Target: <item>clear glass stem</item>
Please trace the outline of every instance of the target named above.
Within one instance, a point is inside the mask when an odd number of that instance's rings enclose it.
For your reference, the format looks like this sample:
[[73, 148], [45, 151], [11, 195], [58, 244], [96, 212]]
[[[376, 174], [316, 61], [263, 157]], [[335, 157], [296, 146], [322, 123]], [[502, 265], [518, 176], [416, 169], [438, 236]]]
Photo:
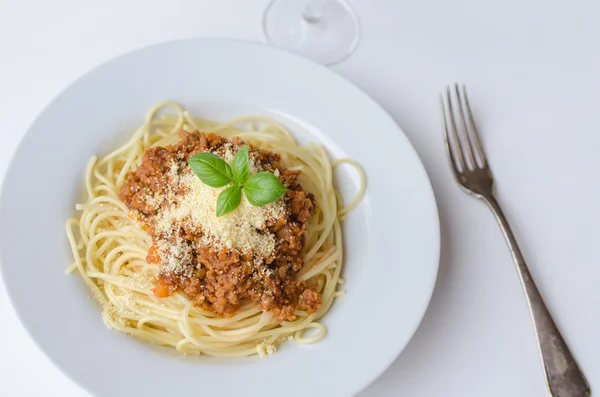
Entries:
[[317, 23], [323, 19], [324, 13], [324, 7], [325, 3], [329, 2], [331, 0], [308, 0], [306, 6], [303, 16], [307, 23]]

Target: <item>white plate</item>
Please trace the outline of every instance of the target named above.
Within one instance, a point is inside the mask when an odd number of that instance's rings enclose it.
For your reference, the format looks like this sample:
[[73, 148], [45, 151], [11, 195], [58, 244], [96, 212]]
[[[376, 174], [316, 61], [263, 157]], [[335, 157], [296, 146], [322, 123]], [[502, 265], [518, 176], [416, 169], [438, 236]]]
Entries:
[[[229, 396], [348, 396], [359, 392], [388, 367], [412, 337], [427, 307], [437, 275], [439, 251], [439, 227], [434, 196], [422, 164], [404, 134], [385, 111], [363, 92], [325, 67], [271, 47], [246, 42], [210, 39], [170, 42], [135, 51], [104, 64], [78, 80], [54, 100], [36, 120], [21, 143], [6, 174], [0, 205], [0, 242], [3, 276], [15, 309], [33, 339], [61, 370], [84, 388], [99, 396], [170, 396], [186, 394]], [[78, 276], [64, 274], [71, 261], [63, 222], [74, 213], [74, 203], [82, 187], [85, 166], [91, 155], [105, 152], [128, 139], [151, 105], [166, 99], [176, 100], [201, 117], [224, 119], [249, 113], [261, 113], [276, 117], [290, 127], [299, 139], [322, 141], [334, 157], [347, 156], [360, 161], [368, 176], [367, 196], [344, 225], [346, 258], [343, 273], [347, 295], [337, 300], [323, 320], [329, 331], [324, 341], [306, 347], [287, 342], [277, 354], [266, 358], [226, 359], [181, 356], [166, 348], [156, 347], [105, 328], [99, 310]], [[341, 169], [340, 181], [349, 194], [357, 182], [349, 170]]]

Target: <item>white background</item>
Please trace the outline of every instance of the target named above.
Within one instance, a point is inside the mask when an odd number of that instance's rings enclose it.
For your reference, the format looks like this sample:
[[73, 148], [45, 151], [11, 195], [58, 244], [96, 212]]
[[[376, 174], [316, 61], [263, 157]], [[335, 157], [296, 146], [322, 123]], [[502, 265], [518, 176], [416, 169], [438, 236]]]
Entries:
[[[352, 0], [363, 27], [363, 36], [355, 55], [333, 69], [357, 84], [386, 108], [408, 135], [428, 170], [438, 201], [442, 231], [442, 254], [439, 277], [431, 305], [415, 337], [389, 370], [359, 396], [389, 396], [526, 397], [547, 395], [527, 307], [508, 252], [489, 210], [481, 203], [461, 192], [451, 177], [442, 142], [437, 95], [449, 81], [466, 82], [498, 185], [498, 192], [547, 303], [594, 390], [600, 389], [600, 253], [594, 244], [599, 244], [600, 164], [600, 7], [598, 1], [512, 0], [495, 1], [475, 0]], [[0, 176], [5, 170], [15, 146], [37, 113], [70, 82], [100, 63], [135, 48], [172, 39], [194, 37], [231, 37], [262, 41], [261, 17], [268, 0], [119, 0], [88, 1], [74, 0], [32, 1], [0, 0]], [[0, 283], [0, 394], [4, 396], [88, 396], [85, 392], [59, 372], [29, 339], [8, 301], [4, 288]], [[52, 170], [52, 164], [40, 165], [40, 176]], [[364, 131], [374, 137], [377, 131]]]

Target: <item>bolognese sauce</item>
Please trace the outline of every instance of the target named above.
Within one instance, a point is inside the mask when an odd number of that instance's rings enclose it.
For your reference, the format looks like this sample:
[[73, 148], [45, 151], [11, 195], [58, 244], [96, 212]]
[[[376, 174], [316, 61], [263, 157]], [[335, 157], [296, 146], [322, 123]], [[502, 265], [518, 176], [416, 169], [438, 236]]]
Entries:
[[146, 261], [161, 267], [153, 293], [160, 298], [168, 297], [177, 291], [183, 292], [196, 305], [222, 316], [232, 316], [244, 302], [254, 302], [264, 311], [271, 311], [278, 320], [295, 320], [294, 312], [299, 309], [312, 313], [321, 306], [321, 295], [315, 290], [307, 287], [305, 282], [296, 280], [296, 275], [303, 265], [301, 252], [304, 246], [308, 221], [316, 209], [313, 195], [304, 191], [298, 180], [299, 171], [286, 169], [278, 154], [250, 146], [250, 167], [254, 172], [265, 171], [275, 174], [288, 189], [284, 197], [264, 207], [253, 207], [246, 201], [234, 212], [217, 219], [214, 213], [214, 203], [219, 190], [202, 184], [187, 164], [187, 159], [200, 152], [211, 152], [227, 160], [246, 144], [238, 137], [228, 140], [215, 134], [181, 131], [179, 143], [163, 147], [152, 147], [146, 151], [139, 167], [128, 175], [120, 190], [120, 197], [133, 216], [150, 234], [152, 241]]

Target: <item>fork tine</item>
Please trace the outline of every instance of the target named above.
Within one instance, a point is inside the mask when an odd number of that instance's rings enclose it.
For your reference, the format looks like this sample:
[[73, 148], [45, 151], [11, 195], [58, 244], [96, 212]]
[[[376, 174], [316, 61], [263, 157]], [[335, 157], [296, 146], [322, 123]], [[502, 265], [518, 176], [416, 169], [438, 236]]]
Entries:
[[471, 134], [470, 135], [473, 139], [480, 159], [483, 167], [487, 167], [487, 161], [485, 153], [481, 144], [477, 130], [475, 124], [467, 94], [466, 85], [462, 85], [462, 90], [464, 101], [466, 106], [466, 110], [470, 127]]
[[467, 127], [466, 120], [461, 97], [459, 90], [459, 85], [455, 82], [454, 87], [456, 95], [457, 105], [460, 117], [460, 120], [462, 124], [461, 135], [462, 140], [460, 142], [461, 147], [463, 147], [466, 153], [466, 156], [468, 159], [472, 168], [474, 169], [478, 167], [474, 153], [474, 150]]
[[[451, 130], [455, 141], [457, 140], [456, 129], [457, 128], [450, 126], [446, 117], [446, 109], [444, 103], [443, 94], [440, 93], [440, 105], [442, 116], [444, 137], [445, 139], [446, 149], [454, 172], [456, 177], [461, 173], [457, 163], [461, 163], [460, 164], [461, 169], [464, 170], [465, 168], [460, 148], [455, 151], [452, 150], [452, 146], [448, 130]], [[450, 108], [450, 114], [452, 114], [451, 106], [449, 100], [448, 104]], [[454, 152], [458, 153], [455, 156]], [[458, 157], [458, 162], [457, 161], [456, 157]]]
[[451, 122], [450, 126], [451, 134], [450, 147], [454, 146], [454, 152], [458, 158], [462, 171], [468, 170], [466, 162], [464, 157], [463, 150], [458, 134], [458, 130], [455, 119], [454, 110], [452, 104], [452, 98], [449, 86], [447, 87], [446, 94], [446, 99], [448, 110], [448, 115]]

